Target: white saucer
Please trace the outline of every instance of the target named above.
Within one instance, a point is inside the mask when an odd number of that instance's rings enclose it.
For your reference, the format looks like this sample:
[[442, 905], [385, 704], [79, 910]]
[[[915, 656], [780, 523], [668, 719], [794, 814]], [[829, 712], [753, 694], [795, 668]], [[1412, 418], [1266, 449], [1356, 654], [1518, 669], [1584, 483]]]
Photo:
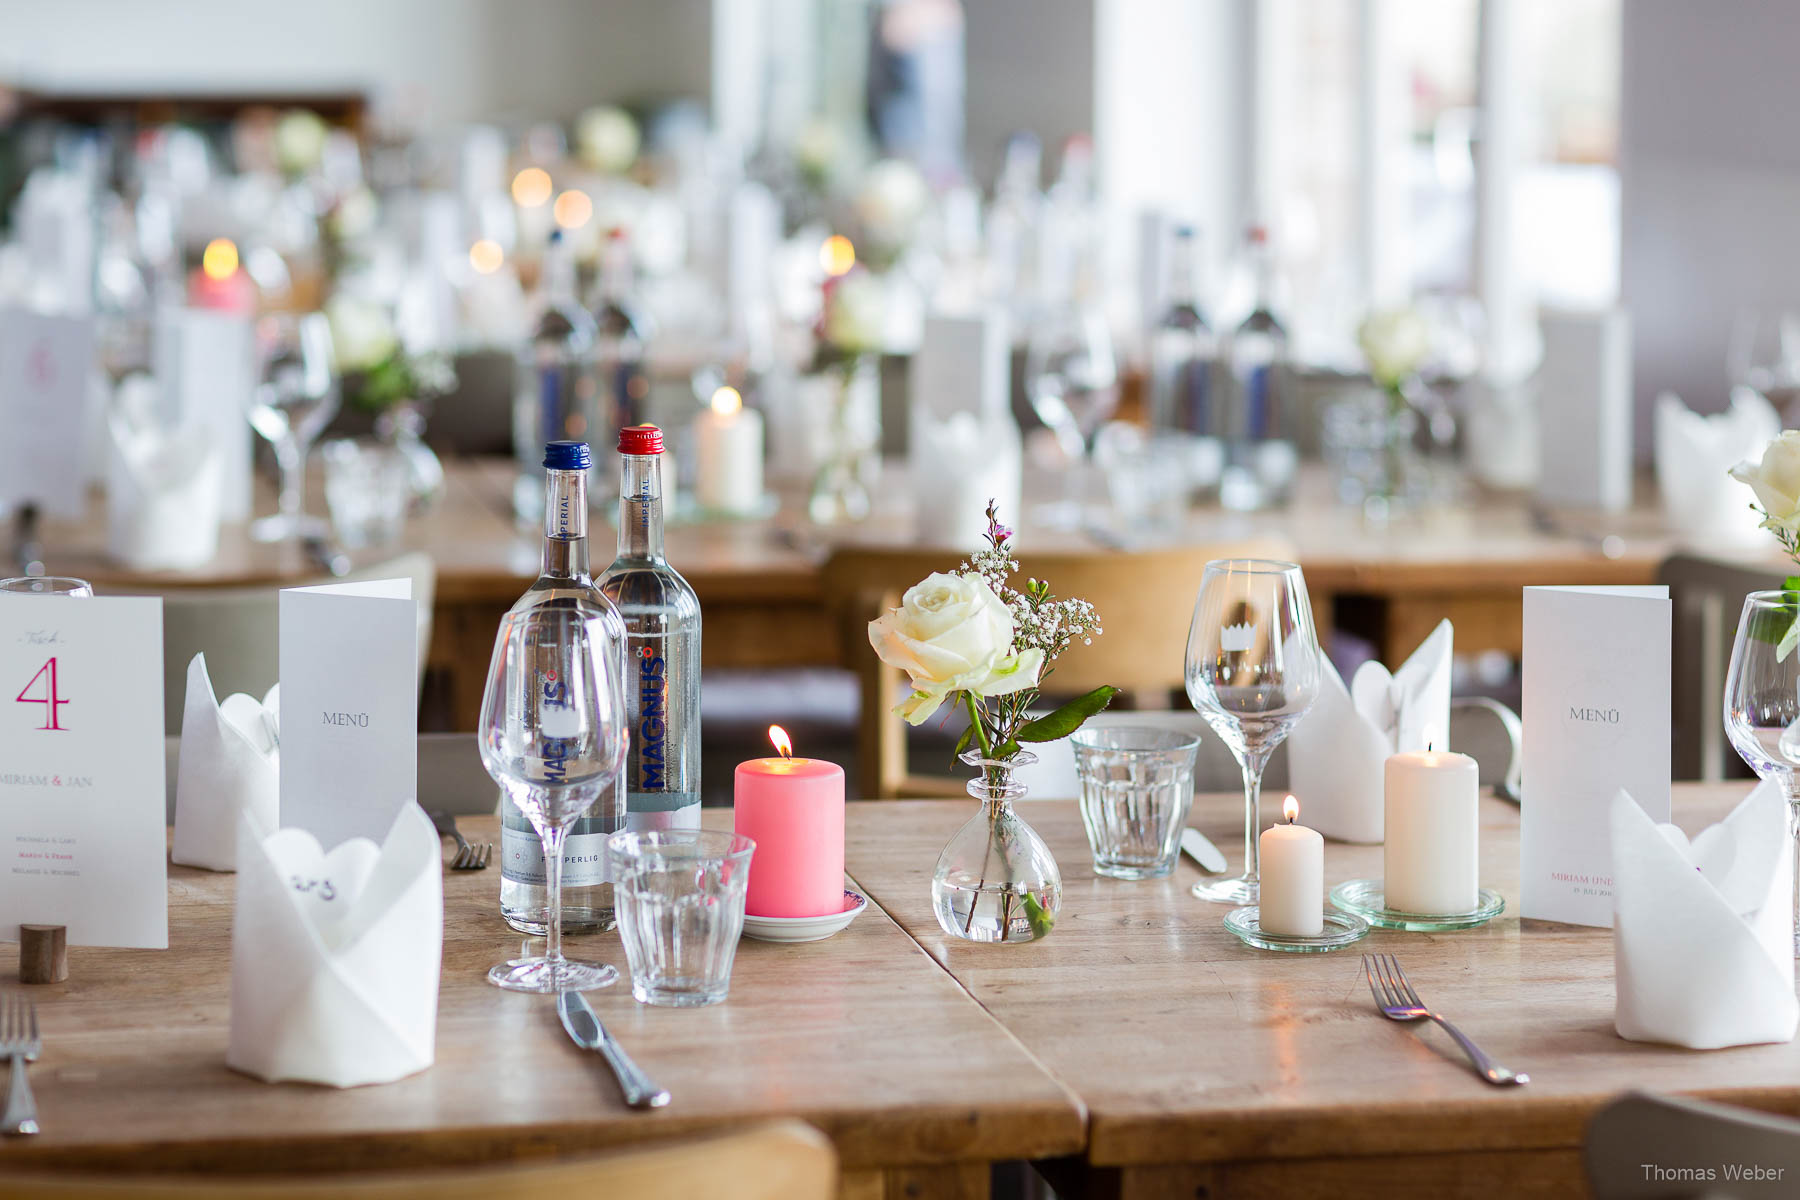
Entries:
[[743, 929], [744, 935], [757, 940], [785, 943], [797, 943], [821, 940], [847, 927], [867, 906], [866, 897], [847, 889], [844, 893], [845, 907], [841, 912], [809, 917], [762, 917], [746, 914]]

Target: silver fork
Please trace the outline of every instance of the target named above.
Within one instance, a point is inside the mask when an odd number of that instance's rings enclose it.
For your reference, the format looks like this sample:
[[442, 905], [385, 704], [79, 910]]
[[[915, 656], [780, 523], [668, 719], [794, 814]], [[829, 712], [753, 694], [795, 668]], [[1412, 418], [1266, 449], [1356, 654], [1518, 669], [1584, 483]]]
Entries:
[[0, 1118], [0, 1135], [30, 1135], [39, 1133], [35, 1104], [29, 1084], [26, 1064], [38, 1058], [41, 1048], [35, 1004], [15, 992], [7, 992], [0, 1000], [0, 1055], [10, 1061], [10, 1081], [4, 1113]]
[[489, 866], [493, 847], [491, 843], [484, 843], [478, 846], [471, 845], [458, 830], [453, 815], [442, 811], [435, 811], [429, 814], [440, 837], [448, 836], [454, 839], [458, 848], [449, 865], [450, 870], [481, 870]]
[[1465, 1052], [1481, 1077], [1491, 1084], [1502, 1086], [1521, 1085], [1529, 1082], [1528, 1074], [1511, 1070], [1495, 1063], [1470, 1039], [1443, 1017], [1427, 1008], [1407, 980], [1396, 957], [1390, 954], [1365, 955], [1363, 961], [1371, 992], [1380, 1011], [1390, 1020], [1405, 1022], [1430, 1019], [1447, 1032]]

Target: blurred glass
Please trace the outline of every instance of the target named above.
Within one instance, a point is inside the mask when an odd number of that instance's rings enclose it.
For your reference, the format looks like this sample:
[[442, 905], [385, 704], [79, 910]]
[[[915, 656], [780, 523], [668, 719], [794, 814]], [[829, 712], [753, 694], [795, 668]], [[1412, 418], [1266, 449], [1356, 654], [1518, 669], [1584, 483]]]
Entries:
[[386, 544], [397, 540], [403, 528], [410, 498], [410, 473], [406, 457], [395, 447], [375, 439], [333, 439], [320, 448], [325, 470], [325, 493], [335, 535], [344, 548], [353, 549]]
[[90, 597], [94, 594], [91, 586], [86, 580], [70, 577], [46, 576], [25, 576], [4, 579], [0, 579], [0, 593], [9, 594], [79, 597]]

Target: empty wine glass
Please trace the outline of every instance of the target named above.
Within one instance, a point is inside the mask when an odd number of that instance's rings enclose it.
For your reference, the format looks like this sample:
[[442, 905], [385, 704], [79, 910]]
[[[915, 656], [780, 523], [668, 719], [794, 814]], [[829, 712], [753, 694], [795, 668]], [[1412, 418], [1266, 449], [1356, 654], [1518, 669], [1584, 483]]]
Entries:
[[297, 317], [279, 314], [266, 317], [258, 324], [259, 381], [252, 394], [248, 415], [253, 430], [271, 444], [280, 471], [279, 512], [252, 523], [249, 534], [257, 541], [275, 542], [325, 536], [330, 528], [324, 518], [305, 514], [305, 462], [312, 444], [330, 422], [339, 407], [339, 386], [333, 363], [333, 348], [329, 322], [321, 312]]
[[[1789, 644], [1790, 632], [1800, 620], [1800, 592], [1766, 591], [1747, 595], [1735, 637], [1723, 700], [1724, 727], [1735, 750], [1760, 778], [1778, 784], [1789, 804], [1789, 838], [1796, 839], [1796, 855], [1800, 858], [1800, 647]], [[1795, 936], [1796, 955], [1800, 957], [1800, 928], [1797, 924]], [[1800, 902], [1800, 875], [1796, 876], [1796, 900]], [[1800, 923], [1800, 903], [1796, 904], [1796, 920]]]
[[627, 741], [621, 653], [604, 610], [585, 600], [573, 597], [507, 614], [501, 621], [483, 699], [478, 736], [482, 764], [537, 831], [543, 847], [548, 902], [545, 954], [498, 964], [488, 972], [489, 982], [509, 990], [550, 993], [596, 989], [616, 982], [619, 973], [610, 965], [564, 959], [561, 946], [563, 850], [568, 828], [612, 788], [624, 764]]
[[1196, 884], [1192, 892], [1202, 899], [1238, 905], [1259, 903], [1258, 833], [1261, 777], [1270, 755], [1313, 704], [1320, 686], [1320, 656], [1310, 603], [1301, 569], [1292, 563], [1249, 559], [1211, 561], [1205, 569], [1188, 638], [1185, 672], [1186, 690], [1194, 707], [1234, 753], [1242, 768], [1245, 796], [1245, 872], [1237, 878]]
[[1786, 413], [1800, 395], [1800, 313], [1786, 310], [1747, 310], [1739, 312], [1734, 320], [1728, 344], [1727, 359], [1728, 376], [1733, 384], [1750, 387], [1761, 394], [1781, 413]]

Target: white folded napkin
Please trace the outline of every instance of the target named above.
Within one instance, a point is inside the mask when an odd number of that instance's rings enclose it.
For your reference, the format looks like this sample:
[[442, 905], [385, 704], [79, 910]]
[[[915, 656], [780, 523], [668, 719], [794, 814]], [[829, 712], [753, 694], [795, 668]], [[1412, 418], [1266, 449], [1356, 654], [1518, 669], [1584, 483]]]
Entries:
[[260, 701], [238, 692], [217, 703], [203, 654], [196, 654], [189, 665], [178, 766], [171, 861], [221, 872], [235, 870], [239, 815], [252, 812], [264, 828], [276, 827], [279, 814], [279, 764], [278, 683]]
[[1689, 840], [1673, 825], [1656, 825], [1623, 789], [1615, 795], [1611, 809], [1617, 1033], [1628, 1040], [1663, 1042], [1695, 1049], [1791, 1041], [1800, 1022], [1800, 1001], [1796, 1001], [1793, 938], [1792, 855], [1786, 830], [1786, 802], [1778, 787], [1763, 782], [1724, 820]]
[[984, 545], [989, 501], [997, 503], [1004, 522], [1019, 515], [1023, 451], [1016, 425], [1009, 416], [1004, 424], [984, 422], [969, 412], [957, 412], [940, 421], [915, 420], [910, 455], [913, 488], [917, 506], [915, 540], [921, 544], [972, 551]]
[[222, 513], [223, 481], [221, 461], [208, 430], [193, 425], [171, 431], [160, 426], [152, 414], [155, 385], [138, 376], [122, 382], [108, 423], [112, 443], [111, 468], [107, 477], [108, 545], [110, 555], [122, 564], [141, 569], [183, 569], [205, 565], [216, 556]]
[[351, 838], [325, 854], [312, 834], [295, 827], [268, 834], [247, 813], [242, 821], [233, 937], [228, 1067], [269, 1081], [296, 1080], [346, 1087], [394, 1081], [429, 1067], [434, 1059], [436, 1009], [441, 967], [443, 911], [439, 841], [431, 822], [416, 804], [406, 804], [379, 849], [367, 838]]
[[1654, 415], [1655, 472], [1667, 522], [1677, 531], [1692, 538], [1738, 545], [1760, 545], [1768, 536], [1748, 504], [1745, 488], [1728, 474], [1731, 467], [1745, 460], [1755, 461], [1780, 431], [1780, 419], [1773, 406], [1755, 390], [1741, 386], [1732, 389], [1730, 407], [1724, 412], [1706, 416], [1694, 412], [1671, 392], [1658, 395]]
[[1328, 837], [1349, 842], [1378, 843], [1384, 839], [1384, 763], [1391, 754], [1430, 748], [1447, 749], [1453, 641], [1452, 622], [1443, 620], [1398, 670], [1392, 673], [1378, 661], [1362, 664], [1348, 689], [1328, 660], [1323, 664], [1321, 687], [1313, 708], [1295, 727], [1289, 739], [1289, 788], [1300, 800], [1307, 824]]

